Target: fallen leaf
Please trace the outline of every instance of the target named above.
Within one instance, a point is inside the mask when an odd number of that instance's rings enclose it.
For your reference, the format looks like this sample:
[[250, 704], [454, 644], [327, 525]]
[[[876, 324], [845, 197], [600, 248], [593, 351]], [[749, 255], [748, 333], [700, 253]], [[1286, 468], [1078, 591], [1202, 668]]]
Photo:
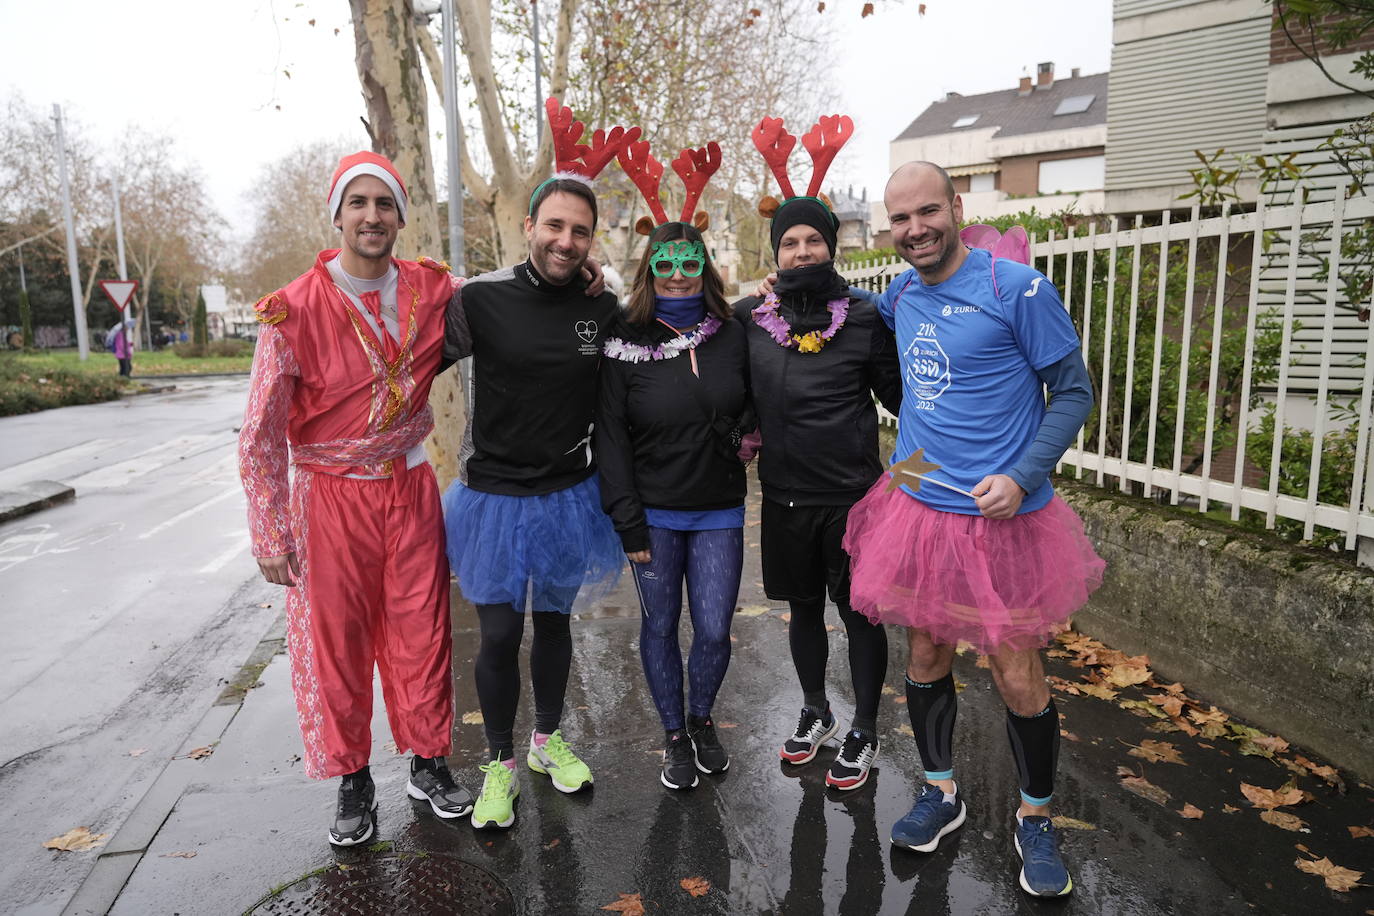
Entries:
[[987, 655], [979, 654], [975, 663], [976, 667], [983, 669], [990, 669], [990, 665]]
[[1063, 829], [1071, 829], [1089, 831], [1097, 829], [1096, 825], [1083, 821], [1061, 815], [1057, 815], [1051, 818], [1053, 824], [1056, 828]]
[[1063, 691], [1072, 695], [1081, 695], [1082, 692], [1077, 685], [1056, 676], [1050, 676], [1048, 679], [1053, 688]]
[[617, 901], [601, 907], [602, 910], [617, 912], [630, 916], [644, 916], [645, 911], [640, 894], [628, 894], [620, 893]]
[[1374, 829], [1366, 826], [1350, 826], [1347, 828], [1350, 833], [1352, 838], [1357, 838], [1374, 837]]
[[1238, 807], [1227, 804], [1223, 804], [1223, 813], [1230, 814], [1236, 813], [1240, 810]]
[[560, 838], [555, 837], [548, 843], [543, 845], [544, 850], [550, 850], [556, 848], [561, 842]]
[[1143, 683], [1152, 677], [1152, 673], [1147, 669], [1122, 664], [1114, 666], [1106, 677], [1107, 682], [1115, 687], [1124, 688]]
[[1262, 811], [1260, 816], [1263, 821], [1277, 827], [1294, 832], [1308, 832], [1306, 823], [1300, 818], [1295, 815], [1285, 812], [1271, 809]]
[[133, 757], [137, 757], [141, 756], [146, 752], [147, 748], [136, 748], [128, 751], [128, 756]]
[[1308, 855], [1312, 855], [1310, 849], [1301, 843], [1295, 844], [1295, 849]]
[[738, 727], [738, 723], [726, 721], [715, 721], [715, 726], [719, 728], [732, 729]]
[[701, 897], [705, 895], [709, 892], [711, 886], [709, 881], [703, 877], [698, 876], [682, 879], [679, 885], [693, 897]]
[[1286, 740], [1277, 736], [1260, 736], [1252, 739], [1254, 744], [1258, 745], [1274, 753], [1282, 753], [1288, 750], [1290, 746]]
[[1080, 742], [1081, 740], [1078, 736], [1066, 730], [1061, 729], [1060, 734], [1063, 739], [1075, 742]]
[[481, 711], [471, 711], [464, 713], [461, 717], [461, 723], [467, 725], [480, 725], [484, 723], [484, 718]]
[[1289, 782], [1279, 789], [1267, 789], [1244, 783], [1240, 786], [1242, 793], [1251, 803], [1255, 807], [1263, 809], [1272, 809], [1282, 806], [1299, 804], [1303, 799], [1303, 793]]
[[906, 696], [900, 696], [893, 699], [894, 704], [903, 705], [908, 702]]
[[874, 5], [872, 2], [868, 2], [863, 5], [861, 12], [861, 18], [866, 18], [874, 13]]
[[1161, 805], [1165, 805], [1171, 797], [1167, 791], [1149, 782], [1126, 767], [1118, 767], [1117, 771], [1122, 787], [1142, 797]]
[[61, 836], [55, 837], [43, 843], [43, 847], [63, 851], [85, 851], [104, 844], [108, 834], [92, 834], [88, 826], [80, 826], [70, 830]]
[[826, 632], [834, 632], [837, 628], [836, 626], [828, 623], [825, 627]]
[[762, 605], [742, 606], [737, 612], [738, 615], [748, 617], [757, 617], [768, 613], [769, 607]]
[[779, 615], [779, 619], [786, 623], [790, 623], [791, 617], [791, 612], [785, 612]]
[[1213, 706], [1209, 711], [1205, 712], [1199, 709], [1190, 709], [1187, 714], [1193, 721], [1199, 725], [1214, 723], [1224, 724], [1229, 718], [1225, 712]]
[[1165, 694], [1152, 694], [1147, 696], [1146, 699], [1160, 707], [1165, 713], [1171, 717], [1176, 717], [1181, 715], [1184, 705], [1183, 700], [1176, 696]]
[[1184, 731], [1184, 728], [1177, 724], [1177, 720], [1169, 719], [1160, 719], [1149, 724], [1148, 728], [1152, 731], [1160, 733], [1175, 733]]
[[1117, 697], [1117, 691], [1113, 690], [1105, 685], [1100, 683], [1087, 682], [1078, 686], [1083, 693], [1096, 698], [1109, 701]]
[[175, 757], [172, 759], [187, 759], [198, 760], [207, 758], [213, 754], [215, 745], [211, 744], [195, 748], [180, 757]]
[[904, 723], [897, 726], [894, 730], [896, 733], [901, 734], [907, 737], [914, 737], [914, 732], [909, 724]]
[[889, 684], [884, 684], [881, 689], [881, 693], [884, 695], [895, 695], [899, 692]]
[[1363, 873], [1344, 868], [1333, 864], [1328, 858], [1324, 858], [1313, 860], [1297, 859], [1294, 863], [1300, 870], [1323, 878], [1327, 887], [1332, 890], [1342, 892], [1347, 892], [1362, 885], [1358, 883]]
[[394, 741], [395, 740], [390, 740], [384, 743], [384, 749], [394, 756], [399, 756], [402, 752]]
[[1148, 762], [1164, 762], [1185, 765], [1177, 748], [1169, 742], [1150, 740], [1145, 740], [1138, 746], [1132, 746], [1128, 753], [1146, 760]]
[[1141, 717], [1168, 720], [1168, 715], [1162, 709], [1144, 700], [1135, 700], [1123, 699], [1117, 701], [1117, 705]]
[[1167, 693], [1173, 695], [1186, 699], [1184, 695], [1184, 689], [1182, 683], [1175, 682], [1167, 685], [1159, 685], [1159, 687]]
[[180, 851], [163, 854], [158, 857], [167, 858], [182, 858], [189, 859], [197, 856], [197, 851]]
[[1185, 803], [1184, 807], [1179, 812], [1184, 818], [1191, 819], [1201, 819], [1204, 815], [1203, 810], [1189, 803]]

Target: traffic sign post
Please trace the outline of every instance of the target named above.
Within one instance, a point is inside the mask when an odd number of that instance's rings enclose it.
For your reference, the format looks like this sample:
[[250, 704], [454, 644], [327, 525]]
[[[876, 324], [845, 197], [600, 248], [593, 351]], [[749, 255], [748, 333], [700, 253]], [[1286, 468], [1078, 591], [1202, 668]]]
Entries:
[[110, 300], [121, 313], [119, 331], [121, 337], [124, 341], [124, 351], [126, 355], [125, 359], [131, 358], [131, 347], [128, 332], [128, 326], [123, 315], [125, 309], [131, 301], [134, 293], [138, 287], [138, 281], [124, 280], [101, 280], [100, 286]]
[[122, 280], [101, 280], [100, 285], [109, 299], [121, 312], [126, 308], [138, 286], [138, 281]]

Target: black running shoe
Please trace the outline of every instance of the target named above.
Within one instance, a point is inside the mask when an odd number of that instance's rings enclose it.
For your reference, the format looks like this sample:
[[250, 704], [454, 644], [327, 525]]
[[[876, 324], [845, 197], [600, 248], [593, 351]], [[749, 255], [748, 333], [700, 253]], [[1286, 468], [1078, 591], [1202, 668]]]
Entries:
[[683, 728], [668, 732], [663, 755], [663, 768], [660, 780], [665, 787], [675, 790], [694, 788], [698, 783], [695, 756], [691, 739]]
[[470, 792], [454, 782], [444, 757], [437, 757], [423, 762], [418, 758], [412, 758], [411, 769], [407, 792], [411, 798], [428, 801], [435, 815], [441, 818], [459, 818], [471, 813], [474, 805], [474, 799]]
[[803, 707], [795, 733], [787, 739], [779, 752], [780, 758], [788, 763], [798, 765], [808, 762], [813, 759], [824, 741], [833, 736], [838, 729], [838, 723], [827, 705], [824, 715], [819, 716], [808, 707]]
[[723, 773], [730, 767], [730, 757], [719, 740], [713, 721], [708, 717], [703, 719], [690, 715], [688, 722], [688, 733], [694, 746], [697, 767], [701, 772], [711, 774]]
[[329, 832], [329, 842], [336, 846], [352, 846], [366, 841], [373, 835], [377, 804], [375, 797], [375, 787], [370, 775], [351, 774], [342, 778], [339, 790], [335, 821]]
[[827, 785], [843, 791], [858, 789], [865, 784], [874, 761], [879, 753], [879, 739], [854, 729], [846, 735], [839, 753], [831, 764], [826, 779]]

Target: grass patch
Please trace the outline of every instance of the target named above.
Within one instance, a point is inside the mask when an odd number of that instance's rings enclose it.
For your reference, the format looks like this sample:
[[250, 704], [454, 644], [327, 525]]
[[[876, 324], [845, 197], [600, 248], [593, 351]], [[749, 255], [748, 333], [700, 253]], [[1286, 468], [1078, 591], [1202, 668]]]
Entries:
[[129, 384], [119, 378], [115, 370], [102, 375], [75, 372], [57, 367], [34, 366], [6, 355], [0, 358], [0, 416], [13, 416], [59, 407], [102, 402], [117, 399]]
[[[133, 357], [133, 371], [136, 378], [144, 378], [162, 375], [183, 375], [249, 372], [254, 351], [251, 341], [212, 341], [207, 355], [195, 356], [193, 345], [176, 345], [187, 349], [188, 356], [179, 355], [176, 348], [150, 352], [136, 351]], [[114, 355], [101, 351], [92, 351], [88, 360], [82, 362], [76, 349], [0, 352], [0, 366], [14, 366], [24, 371], [46, 375], [61, 371], [86, 376], [117, 376], [118, 367]]]

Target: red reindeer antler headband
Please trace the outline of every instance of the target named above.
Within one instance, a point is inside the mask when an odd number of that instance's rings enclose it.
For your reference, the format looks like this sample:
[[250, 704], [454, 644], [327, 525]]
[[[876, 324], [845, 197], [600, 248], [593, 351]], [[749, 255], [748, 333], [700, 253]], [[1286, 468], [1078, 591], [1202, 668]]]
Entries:
[[[854, 125], [849, 115], [822, 116], [802, 138], [802, 144], [812, 158], [813, 168], [806, 196], [819, 200], [829, 208], [829, 203], [821, 193], [824, 178], [837, 153], [853, 135]], [[788, 159], [796, 144], [796, 137], [786, 131], [782, 119], [764, 117], [752, 132], [752, 139], [777, 181], [785, 202], [796, 197], [788, 172]], [[769, 219], [780, 205], [776, 198], [767, 195], [759, 204], [759, 212]]]
[[555, 175], [538, 185], [531, 195], [531, 212], [534, 199], [546, 184], [560, 178], [574, 178], [590, 182], [629, 144], [640, 136], [640, 127], [627, 129], [616, 125], [608, 132], [599, 128], [593, 133], [591, 146], [578, 143], [585, 128], [584, 124], [574, 118], [571, 109], [562, 105], [556, 97], [549, 97], [544, 104], [550, 125], [555, 157]]
[[[650, 153], [650, 144], [646, 141], [628, 143], [618, 155], [619, 164], [636, 186], [649, 207], [652, 217], [642, 217], [636, 224], [636, 231], [646, 236], [656, 228], [670, 221], [659, 197], [660, 184], [664, 170], [663, 165]], [[704, 148], [698, 149], [685, 148], [670, 164], [685, 186], [686, 195], [679, 222], [692, 223], [700, 232], [709, 228], [709, 215], [702, 211], [694, 214], [694, 210], [707, 183], [721, 165], [721, 152], [718, 143], [711, 141]]]

